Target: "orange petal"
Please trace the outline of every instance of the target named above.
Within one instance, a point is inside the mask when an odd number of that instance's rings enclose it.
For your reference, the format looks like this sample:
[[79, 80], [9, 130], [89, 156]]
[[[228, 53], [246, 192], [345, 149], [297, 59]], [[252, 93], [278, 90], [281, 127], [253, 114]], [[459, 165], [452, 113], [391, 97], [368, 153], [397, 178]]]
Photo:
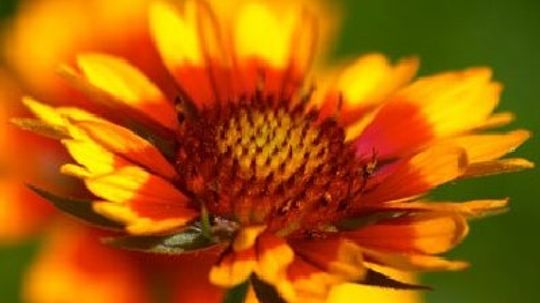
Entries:
[[339, 276], [348, 281], [357, 281], [362, 279], [365, 273], [365, 267], [363, 263], [363, 258], [361, 249], [351, 241], [343, 238], [332, 238], [313, 241], [304, 241], [296, 243], [293, 246], [296, 253], [306, 260], [331, 274]]
[[437, 256], [418, 254], [408, 254], [390, 253], [367, 249], [363, 249], [367, 259], [379, 264], [391, 267], [399, 270], [408, 271], [453, 271], [462, 270], [468, 267], [468, 263], [461, 261], [450, 261]]
[[90, 84], [114, 97], [116, 101], [121, 102], [130, 107], [147, 116], [159, 124], [171, 129], [176, 129], [177, 123], [176, 111], [173, 106], [165, 97], [156, 85], [151, 82], [143, 73], [123, 59], [109, 55], [92, 53], [88, 53], [77, 56], [77, 64], [84, 76]]
[[436, 214], [427, 213], [403, 217], [381, 221], [354, 231], [344, 232], [343, 236], [354, 241], [363, 247], [371, 248], [380, 250], [412, 254], [437, 254], [445, 252], [456, 246], [468, 234], [468, 227], [467, 223], [463, 217], [459, 215], [447, 214]]
[[257, 239], [260, 234], [263, 233], [267, 226], [252, 226], [246, 227], [241, 229], [235, 237], [232, 248], [237, 251], [245, 250], [251, 248], [255, 245]]
[[343, 102], [340, 114], [340, 121], [346, 125], [356, 121], [360, 116], [368, 110], [380, 104], [389, 96], [412, 79], [417, 71], [419, 63], [417, 58], [409, 58], [403, 59], [393, 66], [386, 57], [380, 54], [369, 54], [361, 57], [343, 71], [328, 92], [325, 102], [321, 109], [321, 116], [331, 116], [337, 109], [341, 97]]
[[[358, 207], [362, 206], [361, 204], [370, 204], [399, 199], [421, 194], [437, 186], [450, 181], [460, 176], [464, 171], [467, 160], [463, 149], [451, 146], [435, 146], [420, 153], [407, 160], [404, 160], [386, 169], [382, 168], [380, 179], [375, 175], [373, 180], [368, 179], [366, 193], [360, 198], [361, 202]], [[374, 189], [370, 189], [372, 185]]]
[[295, 257], [294, 262], [288, 267], [286, 279], [277, 287], [282, 297], [291, 302], [326, 302], [326, 299], [332, 287], [346, 281], [344, 281], [339, 277], [330, 274], [320, 269], [316, 266], [306, 261], [299, 257]]
[[230, 250], [224, 254], [218, 264], [214, 265], [210, 271], [209, 279], [213, 284], [224, 287], [233, 287], [247, 280], [254, 270], [257, 264], [257, 258], [255, 249], [253, 246], [247, 249], [239, 251]]
[[[374, 303], [378, 303], [382, 302], [387, 303], [421, 303], [421, 299], [422, 293], [418, 291], [393, 291], [386, 288], [372, 286], [354, 283], [343, 283], [332, 288], [327, 303], [344, 303], [353, 302]], [[415, 275], [390, 268], [374, 265], [376, 264], [366, 264], [371, 269], [397, 280], [412, 284], [416, 284]]]
[[[317, 37], [317, 30], [314, 18], [297, 4], [274, 3], [270, 2], [265, 3], [252, 1], [244, 3], [237, 8], [232, 21], [232, 38], [234, 61], [240, 74], [238, 76], [241, 83], [237, 84], [242, 92], [252, 92], [259, 88], [268, 93], [272, 93], [278, 97], [287, 96], [301, 85], [305, 73], [312, 61]], [[261, 32], [265, 37], [261, 40]]]
[[75, 160], [78, 163], [84, 167], [85, 171], [81, 174], [75, 173], [70, 165], [63, 166], [61, 170], [64, 173], [76, 176], [96, 175], [109, 173], [118, 168], [128, 165], [130, 163], [125, 160], [104, 149], [104, 148], [90, 141], [82, 140], [63, 140], [62, 142], [70, 154]]
[[486, 129], [500, 127], [508, 124], [514, 120], [515, 119], [515, 115], [513, 113], [509, 112], [503, 112], [499, 113], [496, 113], [491, 116], [483, 123], [476, 128], [479, 129]]
[[260, 279], [272, 284], [279, 284], [285, 275], [286, 269], [293, 261], [294, 257], [294, 253], [287, 243], [287, 242], [280, 238], [269, 233], [263, 233], [257, 240], [257, 244], [256, 248], [257, 252], [257, 267], [255, 271]]
[[[269, 5], [252, 1], [253, 2], [247, 2], [237, 9], [234, 27], [235, 53], [239, 60], [246, 60], [249, 58], [255, 58], [264, 62], [273, 67], [285, 69], [288, 63], [289, 58], [291, 41], [298, 12], [294, 12], [283, 7], [284, 11], [279, 11]], [[263, 32], [264, 39], [260, 39]]]
[[522, 130], [517, 130], [505, 134], [483, 135], [477, 135], [461, 136], [442, 141], [440, 144], [446, 144], [459, 146], [465, 149], [467, 153], [467, 157], [470, 163], [494, 160], [514, 151], [518, 147], [526, 141], [531, 135], [530, 131]]
[[469, 218], [475, 218], [484, 216], [488, 214], [500, 212], [505, 210], [508, 204], [508, 199], [502, 200], [479, 200], [464, 202], [423, 202], [419, 201], [413, 202], [408, 202], [386, 203], [372, 206], [381, 210], [392, 210], [417, 211], [453, 213]]
[[89, 176], [84, 180], [87, 187], [94, 195], [107, 200], [94, 203], [95, 211], [109, 218], [125, 223], [128, 231], [134, 234], [148, 234], [169, 231], [181, 227], [198, 215], [197, 211], [189, 208], [187, 198], [171, 184], [157, 176], [150, 174], [140, 167], [132, 166], [126, 166], [111, 173], [97, 176]]
[[469, 131], [484, 124], [498, 103], [501, 88], [499, 84], [491, 82], [491, 70], [483, 68], [479, 68], [458, 72], [450, 72], [421, 79], [400, 91], [390, 98], [391, 100], [382, 107], [372, 122], [364, 131], [356, 141], [359, 154], [365, 154], [375, 150], [381, 158], [393, 157], [413, 151], [435, 139], [442, 138]]
[[[156, 2], [152, 4], [150, 12], [150, 25], [152, 34], [161, 56], [167, 67], [180, 85], [197, 105], [207, 105], [215, 102], [221, 88], [216, 86], [219, 82], [214, 79], [225, 63], [225, 55], [217, 36], [215, 21], [209, 9], [200, 1], [185, 1], [181, 10], [166, 2]], [[231, 79], [224, 78], [222, 82], [226, 83]]]
[[62, 302], [72, 302], [74, 298], [81, 303], [99, 302], [108, 303], [148, 303], [152, 301], [143, 274], [130, 254], [121, 250], [112, 249], [102, 245], [99, 240], [98, 235], [80, 226], [64, 223], [58, 225], [47, 238], [36, 259], [25, 276], [23, 288], [24, 301], [49, 303]]
[[514, 172], [534, 168], [535, 164], [525, 159], [519, 158], [514, 158], [512, 159], [504, 159], [491, 161], [487, 161], [474, 163], [466, 168], [467, 169], [461, 177], [462, 178], [466, 178], [479, 177], [503, 173]]
[[173, 179], [176, 175], [176, 171], [172, 166], [163, 156], [156, 147], [131, 131], [115, 124], [106, 122], [100, 122], [84, 121], [73, 124], [85, 131], [93, 140], [108, 150], [148, 169], [166, 178]]

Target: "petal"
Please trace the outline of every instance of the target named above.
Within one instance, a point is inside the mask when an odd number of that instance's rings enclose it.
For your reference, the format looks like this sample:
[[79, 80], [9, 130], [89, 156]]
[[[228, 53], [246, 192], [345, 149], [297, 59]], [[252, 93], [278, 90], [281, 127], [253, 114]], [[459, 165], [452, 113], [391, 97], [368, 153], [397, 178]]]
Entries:
[[455, 271], [462, 270], [468, 267], [468, 263], [461, 261], [450, 261], [437, 256], [418, 254], [408, 254], [390, 253], [368, 249], [364, 249], [364, 251], [366, 258], [374, 262], [400, 270], [407, 271]]
[[36, 259], [25, 276], [23, 287], [23, 294], [25, 301], [50, 303], [59, 302], [73, 302], [74, 297], [81, 303], [99, 302], [108, 303], [139, 303], [152, 302], [145, 283], [144, 276], [133, 257], [124, 251], [108, 248], [100, 243], [97, 234], [79, 226], [62, 222], [46, 237], [44, 245], [39, 252]]
[[266, 229], [266, 226], [252, 226], [250, 227], [246, 227], [241, 229], [236, 236], [233, 242], [233, 246], [234, 251], [239, 251], [248, 249], [254, 246], [258, 236]]
[[280, 96], [288, 96], [302, 85], [304, 74], [311, 64], [317, 39], [317, 25], [313, 16], [297, 4], [250, 2], [246, 2], [236, 8], [232, 21], [232, 39], [234, 59], [237, 68], [239, 81], [236, 85], [243, 92], [252, 92], [262, 88], [266, 93]]
[[199, 25], [203, 24], [203, 20], [208, 17], [202, 16], [208, 12], [203, 9], [200, 2], [196, 1], [185, 1], [182, 12], [172, 5], [164, 2], [158, 2], [152, 3], [150, 11], [150, 26], [152, 34], [163, 61], [179, 84], [192, 99], [195, 103], [200, 105], [211, 104], [215, 99], [214, 91], [215, 87], [210, 76], [210, 68], [207, 56], [209, 55], [208, 50], [203, 50], [203, 46], [209, 47], [210, 41], [204, 45], [202, 44]]
[[104, 122], [82, 121], [73, 124], [85, 131], [90, 137], [93, 140], [108, 150], [148, 169], [166, 178], [172, 179], [177, 175], [175, 170], [172, 166], [157, 149], [149, 142], [141, 138], [131, 131], [127, 129], [112, 123]]
[[515, 158], [511, 159], [505, 159], [489, 161], [474, 163], [467, 167], [467, 169], [461, 177], [462, 178], [482, 177], [485, 176], [503, 173], [514, 172], [532, 168], [536, 165], [534, 163], [522, 158]]
[[217, 264], [213, 266], [210, 272], [209, 279], [214, 284], [223, 287], [233, 287], [247, 280], [254, 270], [257, 264], [257, 256], [254, 246], [244, 250], [238, 251], [231, 250], [225, 253]]
[[502, 112], [500, 113], [496, 113], [491, 116], [483, 123], [476, 128], [479, 129], [487, 129], [499, 127], [507, 125], [515, 119], [515, 115], [513, 113], [509, 112]]
[[257, 265], [256, 272], [259, 278], [271, 284], [279, 284], [285, 275], [286, 269], [293, 261], [294, 257], [294, 253], [286, 241], [269, 233], [263, 233], [257, 240], [257, 244], [256, 248], [257, 252]]
[[35, 100], [30, 97], [23, 97], [22, 103], [41, 121], [48, 124], [61, 134], [62, 136], [77, 139], [87, 139], [87, 135], [77, 128], [72, 125], [72, 121], [106, 121], [101, 118], [91, 113], [79, 108], [69, 107], [53, 107]]
[[340, 121], [346, 125], [355, 121], [365, 112], [380, 104], [389, 96], [412, 79], [417, 71], [419, 63], [417, 58], [407, 58], [403, 59], [393, 66], [386, 57], [380, 54], [369, 54], [361, 57], [343, 71], [328, 92], [325, 102], [321, 109], [322, 116], [331, 116], [336, 111], [341, 98], [343, 103], [341, 106]]
[[[344, 303], [353, 302], [374, 303], [378, 303], [382, 302], [387, 303], [417, 303], [421, 302], [420, 297], [423, 295], [418, 291], [397, 291], [381, 287], [374, 287], [370, 285], [366, 285], [355, 283], [343, 283], [332, 288], [327, 303]], [[399, 281], [402, 281], [413, 284], [416, 282], [414, 275], [389, 268], [373, 265], [375, 264], [366, 264], [371, 268], [390, 277]]]
[[176, 111], [173, 106], [165, 97], [157, 87], [140, 71], [121, 58], [103, 54], [92, 53], [88, 53], [77, 56], [77, 64], [84, 76], [91, 85], [115, 97], [115, 101], [124, 103], [128, 106], [147, 116], [156, 122], [170, 129], [176, 129], [177, 123]]
[[[84, 167], [89, 175], [97, 175], [109, 173], [118, 168], [128, 165], [130, 163], [117, 156], [91, 141], [70, 139], [61, 141], [75, 161]], [[70, 170], [66, 165], [62, 170], [65, 173], [69, 174]]]
[[[290, 52], [291, 38], [294, 30], [296, 14], [291, 11], [286, 11], [279, 12], [268, 5], [256, 2], [248, 2], [237, 10], [234, 27], [235, 53], [242, 61], [248, 58], [256, 58], [274, 67], [283, 69], [287, 66]], [[261, 34], [265, 37], [261, 40]]]
[[419, 80], [392, 96], [390, 101], [381, 108], [372, 122], [364, 131], [356, 141], [356, 146], [359, 154], [365, 154], [375, 150], [382, 159], [390, 158], [411, 152], [437, 138], [442, 138], [468, 131], [482, 125], [488, 118], [498, 102], [501, 89], [500, 85], [490, 81], [491, 73], [488, 69], [477, 68], [464, 71], [441, 74]]
[[287, 275], [285, 280], [277, 287], [283, 297], [290, 302], [325, 302], [328, 295], [332, 287], [345, 281], [337, 276], [332, 275], [320, 269], [315, 265], [297, 256], [287, 270]]
[[508, 204], [508, 199], [504, 199], [502, 200], [477, 200], [465, 202], [424, 202], [420, 201], [410, 202], [387, 203], [375, 205], [373, 207], [378, 210], [385, 210], [394, 211], [398, 210], [419, 212], [417, 211], [452, 213], [460, 215], [469, 218], [475, 218], [484, 216], [493, 213], [505, 211]]
[[163, 2], [155, 2], [151, 5], [150, 14], [150, 22], [156, 43], [167, 66], [176, 66], [183, 65], [187, 63], [195, 65], [202, 65], [204, 60], [200, 45], [197, 26], [196, 13], [197, 15], [195, 1], [186, 1], [183, 16], [180, 16], [175, 7], [170, 4]]
[[30, 97], [26, 96], [22, 99], [23, 104], [38, 118], [42, 121], [55, 126], [65, 126], [66, 120], [59, 114], [55, 108], [42, 103], [37, 101]]
[[381, 221], [354, 231], [342, 232], [343, 236], [354, 241], [360, 246], [380, 250], [412, 254], [437, 254], [445, 252], [454, 247], [464, 239], [468, 232], [468, 227], [467, 223], [463, 217], [459, 215], [441, 213], [437, 214], [427, 213], [425, 214], [420, 214]]
[[170, 231], [181, 227], [198, 215], [197, 211], [189, 207], [187, 198], [172, 185], [159, 177], [155, 176], [136, 166], [126, 166], [108, 174], [88, 177], [84, 179], [87, 188], [95, 195], [108, 201], [99, 201], [94, 204], [95, 212], [110, 218], [125, 223], [128, 231], [134, 234], [147, 234]]
[[459, 146], [465, 149], [467, 153], [467, 157], [470, 163], [472, 163], [493, 160], [501, 157], [513, 151], [527, 140], [531, 135], [530, 131], [522, 130], [517, 130], [505, 134], [483, 135], [477, 135], [461, 136], [442, 141], [440, 144], [446, 144]]
[[384, 166], [379, 173], [381, 176], [373, 175], [374, 180], [367, 179], [366, 192], [359, 199], [360, 203], [356, 206], [361, 207], [366, 204], [372, 204], [404, 198], [424, 193], [437, 186], [455, 179], [463, 173], [467, 162], [464, 150], [453, 146], [435, 146], [424, 151], [416, 155], [409, 159], [401, 161], [385, 169]]
[[139, 202], [122, 204], [112, 203], [109, 201], [95, 201], [93, 204], [94, 211], [113, 220], [126, 224], [126, 231], [131, 234], [138, 235], [149, 235], [170, 232], [183, 227], [189, 221], [193, 219], [195, 215], [188, 211], [183, 207], [172, 204], [168, 205], [156, 205], [151, 203]]
[[362, 279], [366, 271], [363, 262], [363, 258], [361, 249], [351, 241], [343, 238], [331, 238], [314, 241], [304, 241], [294, 244], [294, 249], [296, 253], [306, 260], [331, 274], [341, 277], [345, 280], [352, 281], [357, 281]]
[[85, 180], [87, 187], [91, 191], [97, 196], [111, 201], [120, 203], [140, 198], [142, 198], [160, 203], [167, 203], [171, 202], [176, 203], [186, 200], [186, 197], [177, 189], [173, 185], [159, 177], [152, 174], [137, 166], [125, 166], [109, 174], [99, 175]]

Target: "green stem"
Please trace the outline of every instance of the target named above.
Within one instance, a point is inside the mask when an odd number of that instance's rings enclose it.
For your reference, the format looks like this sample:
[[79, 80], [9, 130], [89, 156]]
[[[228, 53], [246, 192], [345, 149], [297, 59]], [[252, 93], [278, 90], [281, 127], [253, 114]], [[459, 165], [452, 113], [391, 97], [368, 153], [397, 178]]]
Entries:
[[210, 217], [208, 211], [208, 210], [204, 204], [203, 203], [201, 210], [201, 227], [202, 235], [211, 241], [214, 241], [211, 228]]

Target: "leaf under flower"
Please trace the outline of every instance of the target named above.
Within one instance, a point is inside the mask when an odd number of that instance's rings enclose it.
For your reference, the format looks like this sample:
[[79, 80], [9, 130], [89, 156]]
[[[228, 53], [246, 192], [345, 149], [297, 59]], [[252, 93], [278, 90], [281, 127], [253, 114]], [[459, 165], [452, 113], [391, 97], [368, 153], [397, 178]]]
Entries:
[[210, 240], [209, 238], [205, 236], [201, 230], [195, 226], [191, 226], [180, 232], [170, 235], [144, 236], [130, 236], [114, 238], [105, 238], [103, 241], [107, 244], [117, 248], [161, 254], [177, 255], [201, 250], [213, 247], [219, 244]]

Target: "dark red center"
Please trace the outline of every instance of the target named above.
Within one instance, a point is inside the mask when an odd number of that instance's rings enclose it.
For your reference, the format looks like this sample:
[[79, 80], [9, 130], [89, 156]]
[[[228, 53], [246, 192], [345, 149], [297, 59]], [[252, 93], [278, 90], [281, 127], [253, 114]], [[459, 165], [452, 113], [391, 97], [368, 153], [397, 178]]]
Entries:
[[346, 216], [348, 207], [359, 197], [366, 179], [365, 163], [360, 163], [350, 145], [345, 142], [344, 130], [331, 120], [317, 122], [318, 112], [305, 110], [304, 104], [294, 105], [284, 101], [275, 101], [270, 97], [256, 95], [250, 99], [202, 110], [194, 117], [184, 120], [178, 135], [179, 146], [177, 161], [178, 171], [181, 177], [181, 187], [190, 192], [196, 201], [205, 205], [211, 215], [237, 222], [242, 225], [266, 224], [271, 231], [285, 235], [327, 229], [336, 221]]

